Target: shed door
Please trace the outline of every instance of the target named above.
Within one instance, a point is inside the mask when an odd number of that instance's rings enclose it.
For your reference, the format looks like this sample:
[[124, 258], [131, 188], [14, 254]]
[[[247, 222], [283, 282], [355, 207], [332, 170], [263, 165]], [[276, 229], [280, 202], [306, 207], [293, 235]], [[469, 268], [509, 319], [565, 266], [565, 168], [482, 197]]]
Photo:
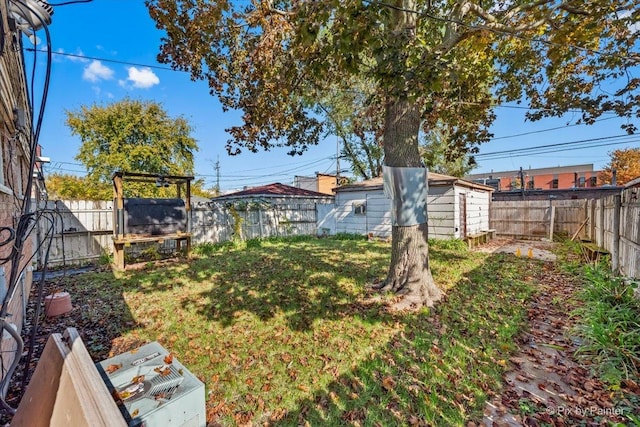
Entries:
[[459, 216], [460, 238], [462, 239], [466, 238], [467, 234], [467, 213], [466, 194], [462, 193], [459, 196]]

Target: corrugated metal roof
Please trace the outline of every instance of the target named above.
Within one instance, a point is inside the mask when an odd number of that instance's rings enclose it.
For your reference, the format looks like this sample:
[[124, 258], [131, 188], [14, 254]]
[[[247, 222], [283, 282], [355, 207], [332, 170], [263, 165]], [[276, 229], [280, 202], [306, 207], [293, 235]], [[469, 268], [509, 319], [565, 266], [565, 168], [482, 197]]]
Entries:
[[273, 183], [271, 184], [249, 188], [236, 192], [227, 194], [215, 198], [212, 200], [222, 200], [230, 198], [234, 198], [250, 196], [284, 196], [307, 197], [320, 197], [325, 198], [333, 196], [313, 191], [278, 183]]

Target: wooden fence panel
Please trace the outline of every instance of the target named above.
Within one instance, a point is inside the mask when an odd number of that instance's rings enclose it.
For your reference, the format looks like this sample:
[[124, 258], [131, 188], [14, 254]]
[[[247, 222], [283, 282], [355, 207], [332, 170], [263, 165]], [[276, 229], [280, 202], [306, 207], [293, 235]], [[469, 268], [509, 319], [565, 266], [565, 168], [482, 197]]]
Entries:
[[[617, 264], [620, 274], [629, 277], [640, 278], [640, 188], [629, 188], [620, 192], [620, 206], [616, 205], [616, 196], [610, 196], [592, 201], [586, 210], [589, 217], [589, 222], [594, 224], [593, 233], [589, 238], [598, 245], [613, 254], [618, 253]], [[615, 223], [614, 218], [619, 210], [619, 229], [615, 230]]]
[[99, 257], [104, 253], [110, 253], [113, 248], [111, 238], [113, 226], [113, 203], [109, 201], [48, 201], [45, 206], [45, 214], [41, 216], [38, 226], [37, 233], [37, 241], [42, 241], [44, 237], [52, 237], [50, 249], [47, 243], [39, 245], [37, 256], [40, 268], [49, 250], [48, 259], [50, 265], [58, 265], [66, 263], [77, 264], [93, 260]]
[[[493, 201], [490, 208], [491, 214], [490, 227], [496, 230], [496, 234], [501, 235], [529, 238], [537, 238], [548, 237], [551, 224], [551, 206], [555, 206], [554, 233], [572, 235], [577, 231], [586, 218], [586, 202], [582, 200], [524, 200], [520, 201]], [[587, 236], [588, 230], [583, 227], [579, 236]]]
[[[38, 225], [38, 241], [45, 236], [52, 236], [52, 241], [48, 256], [48, 265], [53, 266], [68, 264], [80, 264], [92, 261], [107, 253], [113, 253], [113, 203], [109, 201], [56, 201], [47, 203], [46, 209], [50, 213], [42, 217]], [[266, 205], [237, 211], [235, 215], [239, 218], [242, 224], [241, 231], [243, 239], [263, 238], [273, 236], [312, 235], [317, 234], [317, 220], [316, 205], [312, 203], [288, 203], [290, 204]], [[200, 202], [192, 205], [192, 244], [224, 242], [233, 238], [235, 218], [228, 208], [218, 203]], [[40, 246], [37, 256], [39, 265], [46, 259], [47, 244]], [[175, 248], [175, 241], [167, 240], [160, 246], [164, 250], [171, 250]], [[131, 250], [141, 250], [148, 245], [134, 245]]]
[[640, 188], [623, 190], [621, 199], [619, 257], [619, 264], [620, 272], [626, 276], [640, 278]]

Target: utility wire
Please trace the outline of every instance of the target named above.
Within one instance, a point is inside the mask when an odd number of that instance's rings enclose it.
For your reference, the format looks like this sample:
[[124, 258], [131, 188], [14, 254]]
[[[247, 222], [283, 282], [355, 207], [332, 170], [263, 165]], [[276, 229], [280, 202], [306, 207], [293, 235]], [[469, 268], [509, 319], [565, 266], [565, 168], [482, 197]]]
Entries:
[[[522, 136], [535, 134], [547, 132], [549, 131], [565, 129], [571, 127], [584, 125], [591, 126], [583, 123], [575, 123], [573, 124], [569, 124], [564, 126], [560, 126], [556, 127], [543, 129], [515, 134], [510, 135], [491, 138], [490, 142], [491, 141], [495, 141], [497, 140], [513, 138]], [[597, 120], [593, 123], [619, 118], [620, 117], [614, 116], [616, 117], [608, 117]]]
[[521, 154], [516, 153], [506, 154], [489, 158], [485, 158], [479, 159], [482, 161], [507, 159], [517, 157], [521, 157], [526, 156], [531, 157], [536, 156], [540, 154], [546, 154], [581, 149], [594, 148], [608, 146], [620, 145], [636, 141], [624, 141], [620, 142], [615, 142], [598, 144], [585, 147], [567, 147], [544, 151], [536, 152], [521, 153]]
[[[603, 137], [588, 139], [572, 141], [561, 143], [557, 143], [517, 149], [500, 151], [485, 153], [476, 154], [475, 157], [484, 157], [493, 155], [497, 154], [501, 154], [519, 152], [549, 148], [553, 148], [571, 145], [593, 142], [609, 140], [623, 138], [627, 138], [634, 137], [634, 135], [623, 134], [619, 135]], [[624, 141], [627, 142], [634, 142], [632, 141]]]
[[[70, 57], [81, 59], [95, 60], [100, 61], [114, 63], [124, 65], [128, 65], [155, 69], [178, 72], [184, 73], [187, 71], [178, 70], [168, 67], [156, 65], [143, 64], [134, 62], [95, 57], [82, 54], [75, 54], [64, 52], [57, 52], [55, 51], [51, 53], [54, 55]], [[47, 52], [43, 49], [31, 48], [24, 49], [31, 52]]]

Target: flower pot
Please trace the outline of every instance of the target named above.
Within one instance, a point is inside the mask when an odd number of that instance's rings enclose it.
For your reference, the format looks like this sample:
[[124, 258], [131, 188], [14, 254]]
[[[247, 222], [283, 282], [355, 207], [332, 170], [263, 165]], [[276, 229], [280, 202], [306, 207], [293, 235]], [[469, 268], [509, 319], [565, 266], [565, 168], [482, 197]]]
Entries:
[[59, 292], [52, 294], [45, 297], [45, 311], [47, 316], [53, 317], [67, 313], [71, 311], [73, 307], [72, 306], [70, 296], [68, 292]]

